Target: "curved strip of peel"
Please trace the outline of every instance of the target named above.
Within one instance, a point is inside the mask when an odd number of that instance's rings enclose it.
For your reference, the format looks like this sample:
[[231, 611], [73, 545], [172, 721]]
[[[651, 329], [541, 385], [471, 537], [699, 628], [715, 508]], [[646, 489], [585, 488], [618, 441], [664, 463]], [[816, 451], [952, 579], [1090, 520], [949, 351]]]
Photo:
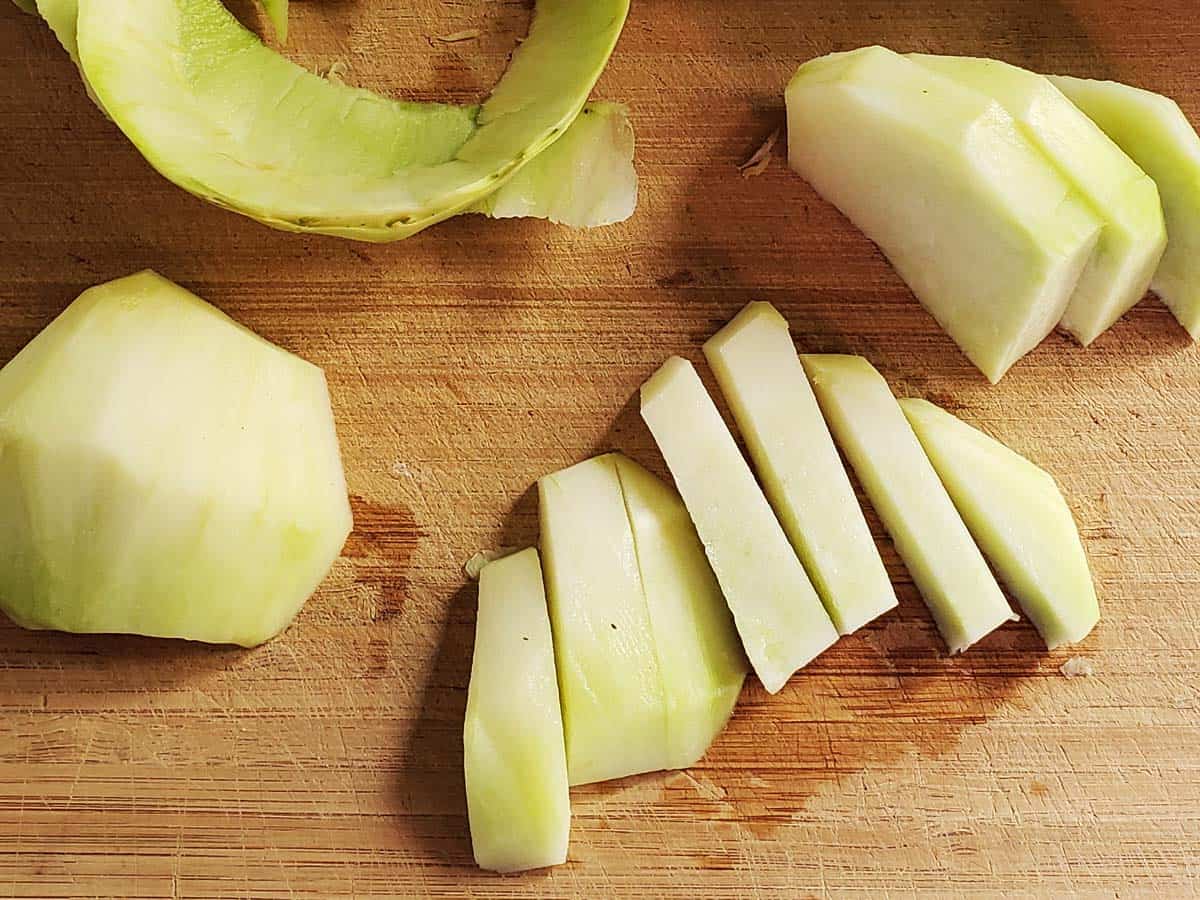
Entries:
[[48, 0], [51, 4], [79, 5], [75, 33], [82, 73], [101, 106], [160, 172], [194, 194], [279, 228], [375, 241], [397, 240], [477, 205], [555, 141], [574, 121], [613, 50], [628, 11], [629, 0], [538, 0], [530, 33], [514, 54], [510, 68], [481, 108], [400, 102], [316, 77], [263, 45], [216, 0]]

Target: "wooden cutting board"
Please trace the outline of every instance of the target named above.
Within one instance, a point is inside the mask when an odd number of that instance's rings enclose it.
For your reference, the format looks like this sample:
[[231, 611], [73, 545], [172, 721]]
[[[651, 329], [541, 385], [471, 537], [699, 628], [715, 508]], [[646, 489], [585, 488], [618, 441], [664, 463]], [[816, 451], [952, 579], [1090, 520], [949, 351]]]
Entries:
[[[1057, 335], [990, 388], [921, 309], [872, 246], [775, 158], [756, 179], [736, 169], [782, 122], [781, 85], [802, 59], [875, 41], [902, 49], [994, 55], [1038, 69], [1120, 78], [1174, 95], [1200, 121], [1200, 25], [1185, 0], [845, 0], [639, 0], [598, 95], [629, 102], [638, 134], [642, 205], [629, 224], [585, 234], [530, 222], [454, 221], [396, 246], [282, 235], [197, 201], [160, 179], [88, 101], [69, 62], [37, 20], [0, 5], [0, 364], [87, 286], [149, 266], [185, 284], [262, 334], [325, 367], [331, 383], [358, 528], [329, 580], [285, 637], [252, 652], [138, 639], [34, 634], [0, 624], [0, 897], [467, 897], [794, 898], [814, 896], [1184, 897], [1200, 893], [1200, 464], [1200, 355], [1160, 304], [1150, 299], [1085, 352]], [[880, 541], [901, 593], [901, 609], [830, 650], [774, 698], [750, 683], [727, 731], [697, 768], [575, 790], [571, 863], [549, 873], [499, 878], [471, 866], [460, 748], [476, 597], [461, 568], [474, 551], [535, 540], [534, 479], [598, 451], [618, 448], [663, 471], [630, 397], [669, 353], [699, 358], [699, 344], [750, 299], [770, 299], [789, 317], [802, 350], [866, 353], [898, 389], [944, 404], [1040, 462], [1059, 478], [1078, 516], [1105, 609], [1101, 627], [1081, 648], [1048, 654], [1028, 624], [1008, 626], [962, 658], [950, 659], [886, 538]], [[295, 4], [292, 55], [317, 69], [342, 61], [351, 82], [423, 98], [468, 100], [484, 94], [528, 20], [528, 3], [345, 0]], [[1066, 678], [1059, 669], [1073, 655], [1091, 663], [1093, 677]], [[475, 40], [438, 39], [478, 28]]]

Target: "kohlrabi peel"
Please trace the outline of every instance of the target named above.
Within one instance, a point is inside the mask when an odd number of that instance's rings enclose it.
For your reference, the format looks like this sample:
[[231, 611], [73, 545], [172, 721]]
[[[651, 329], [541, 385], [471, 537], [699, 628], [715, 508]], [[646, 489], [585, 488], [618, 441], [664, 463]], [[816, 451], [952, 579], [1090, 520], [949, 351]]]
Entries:
[[859, 479], [930, 610], [951, 653], [961, 652], [1015, 617], [1002, 592], [885, 380], [866, 359], [854, 356], [806, 355], [801, 358], [832, 432]]
[[936, 72], [996, 100], [1016, 121], [1025, 135], [1078, 191], [1104, 226], [1091, 259], [1083, 271], [1060, 324], [1086, 347], [1145, 296], [1166, 247], [1166, 230], [1158, 191], [1153, 180], [1045, 77], [997, 60], [915, 54], [908, 57]]
[[703, 347], [756, 467], [765, 492], [840, 634], [849, 634], [897, 605], [897, 598], [847, 474], [798, 357], [786, 321], [770, 303], [758, 302], [749, 305]]
[[700, 759], [731, 716], [748, 668], [730, 613], [696, 531], [678, 494], [646, 469], [623, 456], [614, 457], [633, 538], [659, 665], [667, 716], [668, 745], [663, 768], [685, 768]]
[[1157, 184], [1165, 215], [1168, 244], [1151, 286], [1194, 340], [1200, 338], [1200, 137], [1176, 102], [1167, 97], [1120, 83], [1050, 75], [1050, 80], [1121, 147]]
[[0, 372], [0, 608], [22, 626], [86, 633], [114, 632], [254, 646], [283, 631], [326, 575], [351, 529], [351, 516], [325, 380], [321, 370], [259, 338], [192, 294], [148, 271], [86, 291]]
[[1075, 521], [1055, 480], [1035, 464], [979, 430], [925, 400], [907, 399], [899, 401], [907, 418], [975, 540], [996, 571], [1051, 649], [1083, 640], [1097, 624], [1100, 613], [1094, 585]]
[[486, 564], [480, 575], [476, 635], [464, 726], [464, 770], [472, 843], [476, 862], [485, 869], [508, 872], [553, 866], [566, 862], [570, 823], [569, 789], [560, 699], [546, 598], [537, 550], [532, 549]]
[[778, 693], [793, 674], [838, 640], [838, 633], [769, 504], [692, 364], [676, 356], [668, 361], [641, 389], [641, 412], [660, 449], [697, 530], [733, 616], [749, 659], [766, 690]]
[[786, 90], [790, 164], [883, 250], [917, 297], [989, 380], [997, 382], [1014, 362], [1038, 344], [1062, 318], [1103, 226], [1078, 192], [1022, 132], [1014, 119], [996, 101], [880, 46], [819, 58], [801, 66]]
[[[162, 174], [196, 195], [279, 228], [375, 241], [397, 240], [479, 204], [562, 136], [575, 121], [615, 45], [628, 11], [628, 0], [538, 0], [531, 29], [493, 93], [479, 108], [397, 102], [307, 73], [261, 43], [215, 0], [52, 0], [60, 9], [52, 23], [68, 50], [76, 42], [81, 71], [100, 105]], [[558, 200], [546, 202], [552, 213], [562, 204], [565, 217], [584, 203]], [[68, 34], [72, 5], [77, 5], [73, 42]]]

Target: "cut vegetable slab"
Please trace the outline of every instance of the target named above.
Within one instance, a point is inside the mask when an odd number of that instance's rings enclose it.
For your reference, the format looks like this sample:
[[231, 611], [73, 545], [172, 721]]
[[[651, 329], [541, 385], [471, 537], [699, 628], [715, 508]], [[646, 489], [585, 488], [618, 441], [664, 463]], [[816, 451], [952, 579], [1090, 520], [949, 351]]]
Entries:
[[632, 531], [663, 684], [669, 741], [663, 768], [685, 768], [699, 760], [728, 721], [742, 687], [747, 667], [732, 618], [680, 495], [640, 465], [622, 456], [614, 457]]
[[329, 570], [351, 529], [351, 515], [324, 375], [318, 368], [257, 337], [184, 289], [148, 271], [86, 291], [0, 372], [0, 608], [25, 627], [82, 632], [120, 632], [254, 646], [284, 629]]
[[768, 692], [781, 691], [790, 676], [834, 643], [838, 635], [797, 556], [691, 363], [673, 357], [642, 388], [641, 411], [674, 477], [732, 613], [750, 661]]
[[603, 456], [544, 477], [538, 482], [542, 551], [563, 708], [570, 783], [585, 784], [663, 768], [668, 739], [667, 707], [651, 623], [643, 590], [634, 538], [613, 456]]
[[1159, 193], [1152, 179], [1045, 77], [996, 60], [914, 54], [909, 57], [930, 69], [995, 99], [1018, 121], [1024, 133], [1078, 191], [1104, 225], [1093, 256], [1084, 270], [1060, 324], [1086, 347], [1144, 296], [1166, 248], [1166, 233]]
[[563, 730], [550, 624], [537, 550], [531, 549], [486, 565], [480, 575], [477, 627], [464, 730], [464, 767], [472, 843], [477, 864], [486, 869], [507, 872], [557, 865], [566, 862], [570, 823], [569, 792]]
[[377, 241], [400, 239], [473, 206], [554, 143], [575, 120], [614, 47], [628, 11], [628, 0], [537, 0], [531, 30], [514, 54], [508, 71], [481, 108], [404, 103], [317, 78], [264, 46], [215, 0], [79, 0], [76, 30], [81, 70], [104, 109], [160, 173], [197, 195], [277, 227]]
[[963, 651], [1006, 622], [1016, 618], [882, 375], [860, 356], [806, 355], [801, 358], [834, 436], [853, 467], [930, 610], [952, 654]]
[[883, 48], [875, 47], [814, 60], [801, 67], [787, 88], [790, 164], [882, 249], [931, 314], [991, 381], [998, 381], [1016, 360], [1038, 344], [1062, 317], [1098, 238], [1102, 224], [1067, 182], [1021, 132], [1013, 118], [994, 101]]
[[704, 347], [704, 352], [729, 403], [771, 503], [840, 634], [849, 634], [897, 605], [897, 598], [792, 341], [786, 320], [767, 302], [751, 303]]
[[980, 548], [1051, 648], [1081, 641], [1095, 627], [1100, 615], [1095, 589], [1075, 521], [1054, 479], [1039, 467], [992, 438], [925, 400], [909, 399], [899, 401], [925, 451]]
[[1176, 103], [1164, 96], [1119, 83], [1055, 76], [1049, 79], [1084, 112], [1157, 183], [1165, 214], [1168, 239], [1166, 252], [1151, 285], [1194, 340], [1200, 338], [1200, 137]]

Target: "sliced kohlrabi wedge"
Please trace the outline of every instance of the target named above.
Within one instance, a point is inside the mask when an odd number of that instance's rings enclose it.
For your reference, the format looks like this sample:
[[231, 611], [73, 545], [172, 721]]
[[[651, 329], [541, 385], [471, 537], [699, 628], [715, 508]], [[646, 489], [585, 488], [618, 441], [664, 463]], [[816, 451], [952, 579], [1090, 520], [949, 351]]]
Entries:
[[662, 769], [668, 740], [667, 708], [651, 622], [644, 595], [634, 538], [613, 456], [592, 459], [543, 478], [538, 483], [542, 554], [562, 699], [570, 783], [584, 784]]
[[88, 290], [0, 371], [0, 610], [25, 627], [87, 633], [117, 632], [254, 646], [284, 630], [324, 577], [350, 532], [351, 516], [324, 375], [318, 368], [264, 341], [185, 290], [148, 271]]
[[912, 576], [952, 653], [963, 651], [1006, 622], [1016, 618], [883, 377], [862, 357], [833, 355], [805, 355], [802, 359], [829, 425], [894, 542], [896, 549]]
[[1166, 247], [1166, 233], [1159, 193], [1152, 179], [1045, 77], [997, 60], [915, 54], [908, 58], [996, 100], [1014, 117], [1024, 133], [1078, 191], [1104, 225], [1093, 255], [1083, 273], [1060, 324], [1086, 347], [1145, 296]]
[[1168, 242], [1166, 252], [1151, 285], [1193, 339], [1200, 339], [1200, 137], [1175, 101], [1158, 94], [1119, 83], [1050, 75], [1050, 80], [1121, 147], [1157, 184], [1165, 213]]
[[1100, 614], [1094, 585], [1075, 521], [1054, 479], [1042, 469], [994, 439], [927, 401], [907, 398], [899, 403], [974, 539], [1051, 648], [1081, 641], [1097, 624]]
[[882, 47], [873, 47], [816, 59], [800, 67], [787, 89], [790, 164], [882, 249], [931, 314], [990, 380], [996, 383], [1016, 360], [1037, 345], [1058, 323], [1092, 253], [1102, 225], [1078, 193], [1024, 135], [1011, 116], [993, 100]]
[[538, 0], [529, 34], [514, 54], [509, 69], [481, 108], [398, 102], [311, 75], [264, 46], [215, 0], [70, 0], [78, 5], [75, 33], [81, 70], [101, 106], [162, 174], [197, 195], [279, 228], [378, 241], [400, 239], [478, 204], [563, 135], [576, 118], [613, 49], [628, 10], [628, 0]]
[[641, 411], [672, 473], [731, 610], [748, 657], [765, 688], [773, 694], [781, 690], [791, 675], [833, 644], [839, 636], [800, 561], [692, 364], [673, 357], [641, 389]]
[[566, 861], [570, 826], [569, 792], [563, 729], [553, 647], [542, 574], [535, 548], [487, 564], [480, 574], [476, 636], [464, 727], [464, 769], [471, 835], [476, 863], [487, 870], [511, 872], [557, 865]]
[[747, 666], [731, 615], [684, 504], [677, 493], [637, 463], [618, 455], [614, 459], [632, 531], [664, 691], [668, 736], [662, 769], [686, 768], [698, 761], [727, 723], [742, 688]]
[[36, 4], [36, 0], [13, 0], [16, 6], [25, 12], [33, 14], [37, 13]]
[[896, 606], [898, 600], [796, 351], [786, 321], [769, 302], [751, 303], [705, 345], [704, 351], [730, 406], [771, 503], [840, 634], [849, 634]]

